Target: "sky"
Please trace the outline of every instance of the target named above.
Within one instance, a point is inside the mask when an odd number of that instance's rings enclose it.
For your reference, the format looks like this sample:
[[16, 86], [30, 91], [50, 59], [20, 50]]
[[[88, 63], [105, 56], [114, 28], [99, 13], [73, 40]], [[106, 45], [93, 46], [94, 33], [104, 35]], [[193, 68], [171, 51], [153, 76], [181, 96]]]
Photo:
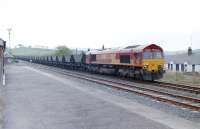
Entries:
[[183, 50], [192, 45], [192, 49], [200, 49], [200, 10], [199, 6], [200, 4], [199, 0], [0, 0], [0, 37], [8, 41], [8, 33], [7, 28], [12, 28], [11, 35], [11, 46], [13, 47], [18, 44], [30, 45], [33, 46], [37, 45], [44, 46], [51, 48], [61, 45], [65, 45], [71, 48], [101, 48], [104, 43], [104, 47], [121, 47], [130, 45], [156, 43], [168, 51]]

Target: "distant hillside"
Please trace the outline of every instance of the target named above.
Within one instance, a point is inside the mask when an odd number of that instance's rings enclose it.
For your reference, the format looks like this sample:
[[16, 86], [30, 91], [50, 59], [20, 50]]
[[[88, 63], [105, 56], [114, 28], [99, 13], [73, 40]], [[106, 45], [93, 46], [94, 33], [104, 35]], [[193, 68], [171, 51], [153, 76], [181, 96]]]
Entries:
[[49, 49], [35, 48], [21, 47], [19, 48], [13, 48], [12, 50], [12, 54], [15, 55], [20, 55], [35, 56], [43, 56], [50, 55], [54, 54], [55, 50]]
[[[35, 56], [42, 56], [53, 55], [55, 54], [55, 50], [53, 49], [36, 48], [34, 48], [24, 47], [21, 47], [17, 48], [13, 48], [12, 50], [12, 54], [15, 55], [20, 55]], [[165, 55], [174, 55], [187, 53], [187, 51], [165, 51]], [[73, 54], [77, 53], [78, 54], [82, 53], [82, 51], [88, 51], [85, 49], [81, 49], [75, 50], [77, 49], [71, 49], [71, 50]], [[200, 53], [200, 49], [196, 49], [192, 51], [194, 52], [192, 53]]]
[[200, 49], [195, 49], [197, 50], [193, 50], [193, 52], [198, 53], [200, 53]]

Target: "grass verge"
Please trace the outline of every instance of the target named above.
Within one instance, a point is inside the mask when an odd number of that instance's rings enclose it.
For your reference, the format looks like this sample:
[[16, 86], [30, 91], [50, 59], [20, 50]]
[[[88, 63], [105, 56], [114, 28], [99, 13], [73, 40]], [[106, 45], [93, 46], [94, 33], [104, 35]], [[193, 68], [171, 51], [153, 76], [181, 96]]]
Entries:
[[166, 72], [161, 80], [162, 81], [170, 82], [175, 83], [187, 84], [198, 85], [200, 88], [200, 75], [197, 73], [188, 73], [172, 72]]

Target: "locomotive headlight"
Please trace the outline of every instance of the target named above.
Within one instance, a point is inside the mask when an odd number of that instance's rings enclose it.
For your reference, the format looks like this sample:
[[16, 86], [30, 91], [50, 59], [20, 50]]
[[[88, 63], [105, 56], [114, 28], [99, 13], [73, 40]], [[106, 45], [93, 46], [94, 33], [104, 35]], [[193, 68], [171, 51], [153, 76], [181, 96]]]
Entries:
[[143, 67], [144, 69], [148, 69], [148, 65], [144, 65]]

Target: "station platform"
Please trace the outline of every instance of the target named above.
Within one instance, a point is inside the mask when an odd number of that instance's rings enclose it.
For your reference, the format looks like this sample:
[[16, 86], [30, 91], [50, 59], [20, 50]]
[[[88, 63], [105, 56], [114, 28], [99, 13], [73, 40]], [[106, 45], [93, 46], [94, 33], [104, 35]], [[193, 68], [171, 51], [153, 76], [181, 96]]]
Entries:
[[4, 123], [3, 128], [6, 129], [174, 129], [198, 129], [199, 124], [194, 123], [183, 119], [174, 117], [167, 114], [134, 102], [122, 97], [113, 95], [99, 89], [88, 88], [85, 83], [81, 83], [65, 76], [60, 75], [30, 67], [24, 64], [11, 64], [6, 67], [6, 84], [3, 89], [5, 105], [4, 116]]

